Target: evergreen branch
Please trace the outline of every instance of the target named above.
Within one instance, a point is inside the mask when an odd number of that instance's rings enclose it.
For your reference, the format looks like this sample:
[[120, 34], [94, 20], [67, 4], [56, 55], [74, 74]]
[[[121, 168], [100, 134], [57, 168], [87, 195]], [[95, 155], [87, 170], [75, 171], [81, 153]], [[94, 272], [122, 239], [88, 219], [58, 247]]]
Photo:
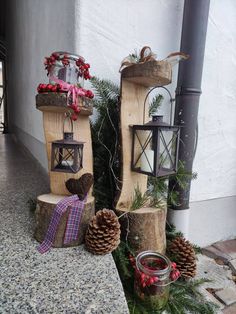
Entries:
[[147, 203], [149, 199], [147, 193], [142, 194], [141, 190], [140, 190], [139, 186], [137, 186], [134, 191], [134, 193], [132, 201], [130, 208], [130, 212], [131, 211], [144, 207]]
[[195, 252], [195, 254], [201, 254], [202, 252], [202, 248], [199, 246], [195, 244], [192, 244], [192, 246]]
[[150, 116], [156, 113], [157, 111], [161, 106], [164, 98], [163, 95], [159, 94], [155, 96], [152, 100], [149, 107], [149, 116]]
[[92, 84], [92, 85], [95, 90], [95, 94], [97, 98], [97, 101], [94, 102], [94, 105], [96, 109], [100, 107], [99, 102], [100, 101], [108, 102], [106, 101], [108, 100], [114, 100], [114, 98], [118, 98], [120, 94], [120, 90], [118, 86], [112, 82], [108, 80], [98, 79], [100, 78], [94, 77], [90, 80]]

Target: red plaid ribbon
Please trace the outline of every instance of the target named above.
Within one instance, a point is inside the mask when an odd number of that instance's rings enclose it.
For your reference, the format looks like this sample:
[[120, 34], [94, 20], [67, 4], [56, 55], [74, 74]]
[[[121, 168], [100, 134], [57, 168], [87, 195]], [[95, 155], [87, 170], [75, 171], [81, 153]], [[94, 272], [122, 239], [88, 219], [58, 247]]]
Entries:
[[43, 254], [47, 252], [51, 248], [54, 241], [58, 225], [62, 216], [66, 211], [70, 205], [70, 210], [67, 222], [66, 230], [64, 238], [64, 244], [68, 244], [72, 241], [77, 239], [78, 235], [80, 221], [86, 203], [87, 197], [83, 200], [79, 200], [78, 195], [73, 195], [63, 199], [59, 201], [54, 210], [46, 235], [44, 240], [38, 248], [38, 251]]

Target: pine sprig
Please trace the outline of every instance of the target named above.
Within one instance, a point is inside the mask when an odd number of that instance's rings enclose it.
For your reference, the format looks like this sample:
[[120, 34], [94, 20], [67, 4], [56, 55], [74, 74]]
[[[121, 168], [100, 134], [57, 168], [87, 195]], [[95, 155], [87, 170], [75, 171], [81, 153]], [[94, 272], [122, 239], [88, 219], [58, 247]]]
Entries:
[[99, 110], [100, 106], [97, 107], [99, 108], [96, 108], [97, 101], [101, 101], [104, 103], [108, 100], [114, 101], [120, 94], [120, 90], [118, 86], [111, 81], [97, 78], [98, 77], [94, 77], [89, 81], [91, 82], [93, 87], [95, 90], [95, 97], [96, 95], [94, 107]]
[[130, 212], [131, 211], [144, 207], [147, 203], [149, 199], [148, 194], [146, 193], [143, 194], [140, 189], [139, 186], [137, 186], [134, 191], [134, 193], [132, 201], [130, 208]]
[[188, 313], [195, 314], [193, 313], [200, 314], [215, 314], [217, 307], [214, 303], [207, 301], [203, 295], [199, 290], [200, 286], [209, 281], [208, 279], [203, 278], [201, 279], [186, 281], [180, 280], [174, 283], [170, 287], [170, 297], [167, 305], [165, 310], [169, 314], [174, 314], [179, 313], [183, 314]]
[[149, 106], [149, 116], [150, 116], [156, 113], [161, 106], [164, 98], [163, 95], [159, 94], [155, 96], [152, 100]]

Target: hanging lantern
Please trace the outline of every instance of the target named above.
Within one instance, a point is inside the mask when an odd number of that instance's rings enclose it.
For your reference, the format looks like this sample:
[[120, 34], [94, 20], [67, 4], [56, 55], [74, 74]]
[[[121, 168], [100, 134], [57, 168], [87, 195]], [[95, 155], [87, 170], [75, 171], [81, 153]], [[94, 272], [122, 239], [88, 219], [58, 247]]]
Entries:
[[[157, 177], [168, 176], [176, 173], [177, 170], [179, 141], [180, 127], [163, 122], [163, 116], [153, 115], [152, 120], [147, 123], [140, 125], [132, 125], [132, 147], [131, 166], [131, 170], [136, 172], [145, 174], [149, 176], [153, 176]], [[147, 96], [144, 103], [144, 113], [145, 111], [145, 104]], [[171, 102], [173, 101], [171, 97]], [[171, 114], [172, 116], [172, 109]], [[150, 93], [153, 89], [148, 94]]]
[[[63, 172], [76, 173], [83, 168], [83, 150], [84, 142], [77, 141], [73, 139], [73, 123], [71, 119], [66, 117], [64, 122], [63, 129], [63, 140], [57, 140], [52, 142], [51, 163], [51, 171]], [[71, 127], [71, 132], [65, 132], [65, 122], [67, 118], [70, 119]]]

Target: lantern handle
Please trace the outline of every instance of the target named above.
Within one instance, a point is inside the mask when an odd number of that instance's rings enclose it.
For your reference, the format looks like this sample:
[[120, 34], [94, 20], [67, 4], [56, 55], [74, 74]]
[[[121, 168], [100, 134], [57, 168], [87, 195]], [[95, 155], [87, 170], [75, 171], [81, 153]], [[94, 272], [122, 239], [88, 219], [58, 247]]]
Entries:
[[173, 107], [173, 102], [175, 101], [174, 97], [173, 99], [170, 92], [166, 87], [162, 86], [156, 86], [152, 88], [148, 91], [148, 92], [146, 96], [144, 101], [143, 118], [143, 125], [145, 122], [145, 111], [147, 99], [150, 93], [154, 90], [158, 88], [162, 88], [166, 91], [167, 91], [168, 94], [170, 98], [171, 109], [170, 116], [170, 125], [172, 125], [172, 121]]
[[65, 123], [68, 118], [70, 120], [71, 130], [72, 134], [73, 132], [73, 122], [70, 116], [71, 115], [67, 115], [66, 113], [66, 116], [64, 120], [63, 127], [63, 135], [65, 132]]

